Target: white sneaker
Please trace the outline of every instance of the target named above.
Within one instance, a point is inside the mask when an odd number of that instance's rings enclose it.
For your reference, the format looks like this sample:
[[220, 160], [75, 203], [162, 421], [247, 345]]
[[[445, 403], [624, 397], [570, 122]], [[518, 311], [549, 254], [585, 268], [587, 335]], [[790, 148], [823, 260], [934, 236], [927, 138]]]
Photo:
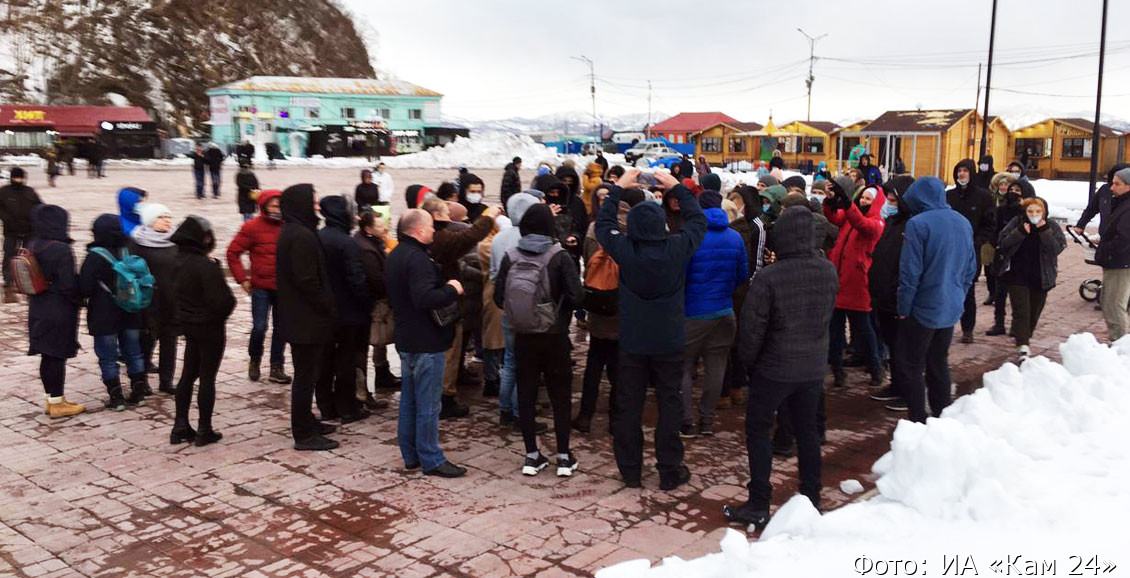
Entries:
[[534, 476], [547, 467], [549, 463], [548, 459], [543, 455], [539, 454], [536, 459], [527, 457], [526, 456], [522, 470], [522, 474], [528, 476]]
[[1018, 354], [1018, 365], [1028, 360], [1030, 356], [1030, 348], [1027, 344], [1019, 347]]
[[571, 452], [568, 455], [568, 459], [564, 460], [560, 458], [557, 459], [557, 477], [569, 477], [578, 469], [579, 464]]

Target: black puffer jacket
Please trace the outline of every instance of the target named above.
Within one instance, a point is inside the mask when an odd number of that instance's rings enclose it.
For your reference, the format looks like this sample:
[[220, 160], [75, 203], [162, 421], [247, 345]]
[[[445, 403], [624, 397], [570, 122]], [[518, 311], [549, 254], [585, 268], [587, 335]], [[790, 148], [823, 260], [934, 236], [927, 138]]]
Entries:
[[504, 174], [502, 180], [500, 193], [502, 206], [505, 206], [511, 195], [522, 191], [522, 187], [518, 167], [512, 163], [508, 163], [504, 169]]
[[980, 254], [978, 248], [986, 242], [995, 242], [994, 234], [995, 224], [995, 204], [991, 195], [987, 190], [976, 185], [973, 178], [976, 173], [976, 167], [971, 159], [964, 159], [955, 166], [953, 173], [956, 182], [958, 168], [964, 167], [969, 171], [970, 181], [966, 186], [957, 185], [946, 192], [946, 199], [951, 208], [959, 213], [968, 220], [973, 230], [975, 252], [977, 252], [979, 266]]
[[235, 182], [237, 187], [237, 201], [238, 211], [242, 214], [254, 214], [258, 208], [256, 200], [251, 198], [251, 191], [260, 189], [259, 181], [253, 171], [249, 168], [245, 169], [240, 169], [235, 178]]
[[114, 294], [117, 282], [117, 275], [109, 261], [89, 250], [95, 248], [104, 248], [117, 258], [121, 258], [121, 250], [126, 247], [127, 239], [122, 231], [118, 215], [104, 214], [95, 219], [92, 229], [94, 241], [88, 245], [88, 252], [80, 269], [79, 284], [82, 297], [86, 300], [87, 314], [87, 328], [90, 335], [106, 335], [115, 334], [127, 329], [142, 329], [142, 317], [140, 313], [131, 313], [124, 310], [115, 303]]
[[598, 214], [596, 224], [596, 236], [599, 243], [620, 267], [619, 279], [620, 345], [622, 351], [639, 355], [663, 355], [681, 351], [685, 344], [684, 313], [686, 265], [704, 239], [707, 228], [706, 217], [697, 201], [687, 188], [679, 184], [666, 193], [677, 198], [683, 217], [683, 228], [677, 233], [667, 236], [665, 215], [659, 205], [649, 202], [639, 203], [629, 211], [626, 234], [619, 229], [617, 215], [623, 189], [613, 185]]
[[178, 322], [183, 333], [188, 339], [215, 340], [223, 339], [225, 332], [225, 322], [234, 309], [236, 302], [218, 261], [207, 256], [216, 244], [211, 225], [204, 217], [190, 216], [178, 228], [171, 239], [178, 247], [177, 268], [175, 279], [175, 295]]
[[826, 373], [830, 322], [839, 288], [838, 275], [833, 264], [813, 250], [814, 219], [810, 210], [803, 207], [794, 207], [784, 211], [775, 223], [774, 237], [778, 261], [765, 267], [753, 278], [741, 316], [738, 335], [738, 349], [748, 367], [755, 368], [761, 374], [782, 382], [820, 381]]
[[900, 200], [900, 212], [886, 220], [883, 232], [872, 252], [872, 262], [868, 274], [869, 289], [873, 307], [884, 313], [897, 314], [897, 296], [899, 284], [899, 272], [901, 252], [906, 225], [912, 215]]
[[20, 239], [27, 239], [32, 233], [31, 219], [31, 210], [42, 202], [34, 189], [23, 184], [12, 183], [0, 188], [0, 221], [3, 225], [5, 236]]
[[337, 308], [337, 325], [345, 327], [367, 327], [370, 323], [370, 314], [373, 304], [368, 288], [366, 275], [361, 259], [360, 249], [350, 235], [354, 218], [343, 196], [328, 196], [321, 199], [320, 206], [326, 225], [317, 233], [326, 258], [326, 273]]
[[353, 235], [353, 239], [359, 248], [362, 265], [364, 269], [370, 297], [375, 301], [387, 298], [387, 293], [384, 272], [386, 257], [386, 245], [384, 240], [367, 235], [364, 231], [360, 230]]
[[77, 340], [79, 308], [81, 300], [75, 261], [68, 232], [68, 213], [60, 206], [40, 204], [31, 210], [32, 237], [28, 244], [50, 286], [44, 293], [30, 296], [28, 316], [29, 342], [29, 355], [39, 354], [61, 358], [71, 358], [77, 354], [78, 346]]
[[409, 353], [437, 353], [446, 351], [454, 342], [455, 324], [440, 328], [432, 319], [431, 311], [449, 305], [459, 299], [456, 290], [447, 284], [440, 274], [438, 266], [428, 254], [428, 248], [415, 239], [404, 235], [386, 260], [385, 272], [389, 303], [395, 317], [394, 338], [398, 351]]
[[284, 220], [277, 245], [276, 274], [278, 297], [278, 328], [280, 335], [287, 343], [308, 344], [323, 344], [332, 342], [337, 321], [337, 312], [326, 269], [326, 258], [316, 232], [318, 220], [314, 210], [314, 190], [312, 185], [302, 184], [290, 187], [283, 192], [280, 205]]

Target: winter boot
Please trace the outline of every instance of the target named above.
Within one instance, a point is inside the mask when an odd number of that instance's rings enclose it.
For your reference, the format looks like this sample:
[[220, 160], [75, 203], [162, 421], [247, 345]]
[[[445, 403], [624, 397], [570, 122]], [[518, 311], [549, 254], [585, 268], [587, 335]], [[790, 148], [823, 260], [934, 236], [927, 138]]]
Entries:
[[1006, 334], [1007, 331], [1003, 325], [995, 325], [985, 332], [985, 335], [990, 336], [998, 336]]
[[86, 408], [82, 405], [73, 403], [67, 401], [64, 396], [54, 397], [48, 396], [45, 407], [45, 414], [53, 418], [73, 416], [84, 412]]
[[378, 389], [400, 389], [402, 380], [391, 373], [389, 365], [386, 363], [382, 365], [374, 366], [375, 376], [375, 382], [374, 387]]
[[591, 428], [592, 413], [581, 411], [572, 422], [571, 427], [576, 430], [583, 433], [590, 433]]
[[281, 364], [272, 364], [270, 370], [269, 381], [278, 384], [290, 384], [292, 380], [291, 376], [287, 375], [284, 370], [284, 366]]
[[260, 366], [261, 362], [261, 357], [251, 357], [249, 362], [248, 377], [250, 381], [257, 382], [260, 380], [261, 374]]
[[178, 419], [175, 423], [172, 431], [170, 435], [170, 445], [177, 445], [183, 443], [193, 443], [197, 437], [197, 432], [189, 426], [187, 422]]
[[130, 376], [130, 394], [126, 401], [128, 405], [137, 406], [142, 405], [146, 405], [146, 396], [145, 391], [149, 389], [147, 382], [147, 373], [138, 373]]
[[846, 373], [843, 368], [833, 368], [833, 386], [839, 388], [845, 387], [846, 383]]
[[770, 517], [768, 510], [761, 510], [753, 507], [751, 503], [748, 502], [739, 506], [735, 507], [727, 505], [723, 509], [723, 513], [728, 522], [745, 526], [753, 526], [759, 529], [763, 528], [768, 524]]
[[440, 419], [442, 420], [466, 417], [469, 413], [469, 407], [460, 403], [455, 396], [443, 395], [441, 401], [441, 406]]
[[882, 365], [879, 365], [872, 368], [870, 372], [871, 377], [868, 385], [873, 388], [877, 388], [882, 386], [885, 376], [885, 372]]
[[115, 378], [103, 381], [108, 393], [109, 398], [104, 404], [104, 408], [116, 411], [122, 411], [126, 409], [127, 402], [123, 394], [120, 376]]
[[483, 397], [498, 397], [500, 390], [500, 379], [484, 379], [484, 384], [482, 394]]

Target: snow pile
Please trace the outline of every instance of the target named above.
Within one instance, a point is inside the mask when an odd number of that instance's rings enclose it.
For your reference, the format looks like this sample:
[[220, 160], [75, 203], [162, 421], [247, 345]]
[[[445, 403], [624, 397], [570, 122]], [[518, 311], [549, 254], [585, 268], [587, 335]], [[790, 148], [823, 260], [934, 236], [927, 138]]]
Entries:
[[[756, 171], [750, 172], [733, 172], [716, 168], [711, 171], [720, 177], [725, 192], [729, 192], [736, 187], [742, 185], [756, 186], [759, 180], [759, 175]], [[799, 176], [805, 179], [806, 187], [810, 188], [813, 181], [813, 175], [803, 175], [799, 172], [789, 171], [782, 171], [783, 176], [782, 180], [795, 176]]]
[[533, 141], [530, 137], [523, 135], [498, 134], [475, 135], [470, 138], [457, 137], [452, 143], [420, 152], [383, 159], [388, 167], [396, 169], [443, 169], [465, 167], [470, 169], [481, 168], [489, 168], [500, 169], [512, 161], [515, 156], [523, 158], [523, 167], [535, 167], [539, 162], [546, 161], [556, 165], [560, 162], [559, 156], [555, 150]]
[[[1049, 206], [1049, 215], [1056, 219], [1064, 219], [1073, 225], [1079, 218], [1089, 199], [1088, 191], [1089, 181], [1065, 181], [1041, 179], [1031, 182], [1037, 195], [1047, 201]], [[1092, 221], [1093, 225], [1097, 226], [1097, 219]], [[1101, 181], [1096, 187], [1101, 186]]]
[[1130, 336], [1109, 347], [1101, 344], [1090, 334], [1080, 334], [1060, 345], [1063, 365], [1038, 356], [1019, 368], [1011, 363], [984, 376], [985, 387], [956, 401], [941, 417], [920, 425], [902, 420], [896, 428], [890, 452], [875, 463], [879, 496], [820, 516], [807, 500], [797, 495], [778, 510], [759, 541], [749, 544], [743, 535], [732, 530], [722, 539], [721, 552], [687, 562], [672, 556], [653, 569], [644, 561], [629, 562], [599, 571], [598, 578], [713, 576], [825, 576], [892, 575], [897, 560], [900, 576], [912, 573], [939, 575], [957, 557], [958, 568], [973, 565], [981, 575], [992, 574], [993, 563], [1012, 555], [1013, 572], [1054, 562], [1063, 576], [1096, 558], [1101, 570], [1106, 561], [1125, 564], [1126, 541], [1125, 516], [1130, 510], [1130, 419]]

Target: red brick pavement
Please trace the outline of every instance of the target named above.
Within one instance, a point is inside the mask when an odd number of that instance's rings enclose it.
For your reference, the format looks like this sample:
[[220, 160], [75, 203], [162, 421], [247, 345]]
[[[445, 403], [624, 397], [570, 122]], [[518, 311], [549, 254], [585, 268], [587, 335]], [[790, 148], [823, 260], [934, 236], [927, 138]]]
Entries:
[[[287, 388], [246, 380], [244, 354], [250, 323], [249, 303], [242, 299], [229, 327], [229, 346], [219, 375], [216, 425], [226, 435], [220, 444], [203, 448], [167, 445], [173, 401], [159, 394], [145, 407], [120, 413], [101, 410], [102, 390], [88, 335], [81, 338], [85, 350], [68, 368], [68, 398], [88, 405], [89, 413], [56, 422], [43, 416], [36, 358], [26, 357], [26, 305], [0, 308], [0, 381], [6, 394], [0, 400], [0, 572], [31, 576], [430, 576], [585, 575], [607, 565], [634, 558], [693, 557], [717, 550], [724, 526], [721, 505], [743, 498], [747, 471], [740, 409], [722, 410], [717, 435], [687, 442], [687, 462], [694, 475], [689, 485], [670, 493], [659, 492], [656, 472], [647, 473], [642, 490], [626, 490], [618, 479], [603, 414], [595, 421], [593, 433], [573, 438], [582, 469], [571, 479], [556, 479], [550, 471], [530, 480], [518, 474], [523, 451], [520, 436], [498, 427], [496, 402], [464, 389], [473, 409], [470, 419], [443, 422], [440, 440], [450, 459], [469, 468], [469, 476], [454, 481], [429, 478], [400, 468], [394, 409], [340, 428], [338, 451], [314, 454], [295, 452], [290, 448]], [[848, 389], [828, 391], [829, 439], [824, 449], [824, 507], [835, 508], [853, 500], [838, 490], [839, 481], [853, 477], [873, 489], [870, 465], [886, 450], [897, 416], [867, 398], [866, 375], [853, 371]], [[1105, 334], [1099, 314], [1075, 293], [1079, 282], [1099, 270], [1083, 264], [1081, 252], [1072, 245], [1061, 260], [1061, 286], [1053, 291], [1033, 344], [1034, 353], [1058, 356], [1055, 345], [1068, 335], [1084, 330]], [[981, 306], [977, 344], [953, 346], [951, 359], [961, 392], [978, 386], [982, 374], [1014, 355], [1010, 340], [979, 335], [990, 320], [990, 309]], [[64, 182], [81, 193], [48, 192], [73, 210], [75, 223], [88, 224], [120, 181]], [[192, 209], [216, 220], [223, 247], [237, 223], [229, 203], [200, 205], [177, 194], [162, 194], [180, 215]], [[795, 491], [795, 458], [774, 462], [775, 504], [781, 504]], [[330, 182], [322, 190], [353, 178], [306, 171]], [[576, 357], [584, 357], [584, 334], [575, 334]], [[165, 176], [136, 171], [159, 184]], [[401, 171], [397, 182], [421, 175]]]

